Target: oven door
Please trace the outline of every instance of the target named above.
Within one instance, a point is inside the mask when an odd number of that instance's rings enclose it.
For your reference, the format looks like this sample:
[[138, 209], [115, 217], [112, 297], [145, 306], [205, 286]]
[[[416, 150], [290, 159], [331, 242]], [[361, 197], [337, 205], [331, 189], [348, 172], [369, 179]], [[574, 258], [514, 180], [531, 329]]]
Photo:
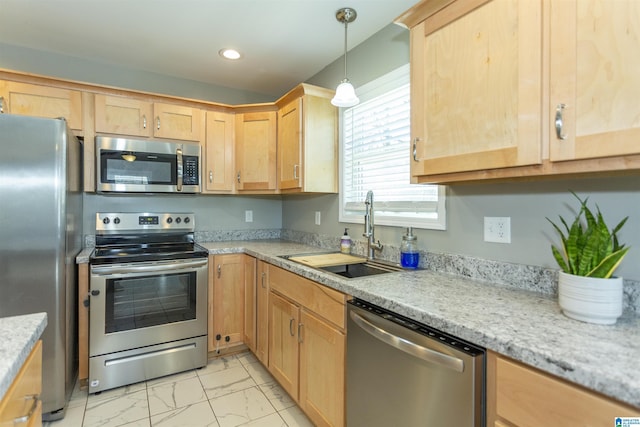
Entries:
[[207, 258], [134, 263], [130, 264], [91, 265], [90, 296], [90, 334], [89, 347], [90, 357], [199, 336], [207, 335]]

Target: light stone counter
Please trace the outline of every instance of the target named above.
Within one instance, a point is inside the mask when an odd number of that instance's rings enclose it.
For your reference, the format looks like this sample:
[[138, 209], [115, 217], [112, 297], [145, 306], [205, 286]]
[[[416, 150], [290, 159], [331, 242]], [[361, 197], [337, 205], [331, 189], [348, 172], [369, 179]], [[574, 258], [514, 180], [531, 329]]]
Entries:
[[37, 313], [33, 314], [0, 318], [0, 400], [4, 396], [10, 386], [29, 355], [32, 349], [42, 334], [47, 324], [47, 313]]
[[400, 272], [354, 279], [347, 279], [289, 261], [277, 256], [299, 253], [328, 251], [322, 248], [284, 241], [273, 240], [269, 241], [236, 241], [201, 243], [212, 254], [234, 253], [243, 252], [348, 294], [362, 299], [565, 379], [640, 408], [640, 318], [629, 311], [613, 326], [602, 326], [584, 323], [567, 318], [561, 313], [555, 297], [459, 276], [425, 270]]

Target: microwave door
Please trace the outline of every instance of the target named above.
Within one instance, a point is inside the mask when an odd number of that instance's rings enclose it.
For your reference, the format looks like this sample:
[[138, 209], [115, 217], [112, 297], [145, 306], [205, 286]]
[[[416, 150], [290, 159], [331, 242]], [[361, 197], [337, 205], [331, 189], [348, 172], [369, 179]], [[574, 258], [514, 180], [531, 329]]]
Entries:
[[177, 191], [181, 193], [183, 186], [183, 161], [182, 150], [183, 149], [179, 148], [176, 150], [177, 162]]

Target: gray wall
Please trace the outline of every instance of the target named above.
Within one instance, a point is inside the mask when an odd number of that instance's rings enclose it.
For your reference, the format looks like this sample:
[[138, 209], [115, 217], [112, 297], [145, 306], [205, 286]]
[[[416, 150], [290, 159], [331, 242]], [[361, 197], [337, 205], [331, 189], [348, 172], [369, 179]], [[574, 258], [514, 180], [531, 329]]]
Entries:
[[[639, 177], [613, 178], [595, 177], [570, 180], [551, 180], [535, 182], [460, 185], [447, 187], [447, 231], [415, 230], [420, 248], [427, 251], [469, 255], [486, 259], [556, 268], [550, 249], [551, 244], [559, 244], [559, 238], [545, 217], [557, 221], [559, 214], [571, 221], [578, 203], [568, 191], [572, 190], [598, 204], [611, 228], [627, 215], [631, 217], [620, 234], [621, 241], [632, 247], [616, 274], [629, 279], [640, 280], [640, 181]], [[408, 31], [392, 24], [348, 53], [348, 76], [356, 88], [361, 85], [408, 62], [409, 54]], [[337, 222], [339, 200], [337, 195], [297, 197], [288, 196], [283, 199], [283, 228], [339, 236], [349, 226], [351, 238], [362, 239], [362, 224], [346, 224]], [[511, 244], [487, 243], [483, 241], [483, 216], [511, 217]], [[310, 83], [333, 87], [342, 79], [343, 63], [340, 59], [309, 80]], [[399, 246], [404, 229], [396, 227], [376, 226], [376, 236], [384, 243], [391, 243]], [[322, 224], [318, 226], [314, 224], [315, 211], [321, 211]]]
[[[239, 196], [189, 195], [152, 195], [116, 195], [85, 194], [83, 212], [83, 229], [85, 234], [92, 234], [95, 229], [95, 213], [100, 212], [193, 212], [196, 216], [196, 231], [219, 231], [253, 229], [278, 229], [282, 228], [281, 214], [282, 210], [282, 204], [279, 196]], [[245, 210], [253, 210], [253, 222], [249, 223], [244, 222], [245, 216]]]
[[258, 94], [220, 86], [215, 86], [191, 80], [182, 79], [141, 70], [128, 69], [113, 65], [70, 56], [46, 52], [0, 43], [0, 68], [53, 77], [80, 82], [175, 96], [229, 104], [271, 102], [275, 100], [263, 94]]

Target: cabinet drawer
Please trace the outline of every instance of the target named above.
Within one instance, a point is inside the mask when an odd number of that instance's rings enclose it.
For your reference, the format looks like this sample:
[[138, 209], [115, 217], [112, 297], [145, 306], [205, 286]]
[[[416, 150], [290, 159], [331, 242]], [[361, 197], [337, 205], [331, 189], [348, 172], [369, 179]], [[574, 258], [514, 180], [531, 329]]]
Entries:
[[270, 269], [269, 278], [270, 289], [274, 290], [287, 297], [309, 310], [317, 314], [330, 321], [343, 330], [345, 326], [345, 309], [346, 295], [285, 270], [275, 267]]
[[14, 420], [29, 415], [29, 420], [24, 422], [28, 425], [41, 425], [41, 403], [40, 398], [42, 383], [42, 346], [41, 341], [38, 341], [31, 352], [6, 394], [0, 403], [0, 425], [14, 425]]
[[[498, 356], [495, 361], [496, 411], [498, 418], [522, 427], [531, 426], [557, 426], [564, 425], [597, 426], [614, 425], [614, 417], [638, 416], [640, 411], [589, 391], [560, 379]], [[501, 425], [499, 420], [493, 425]]]

